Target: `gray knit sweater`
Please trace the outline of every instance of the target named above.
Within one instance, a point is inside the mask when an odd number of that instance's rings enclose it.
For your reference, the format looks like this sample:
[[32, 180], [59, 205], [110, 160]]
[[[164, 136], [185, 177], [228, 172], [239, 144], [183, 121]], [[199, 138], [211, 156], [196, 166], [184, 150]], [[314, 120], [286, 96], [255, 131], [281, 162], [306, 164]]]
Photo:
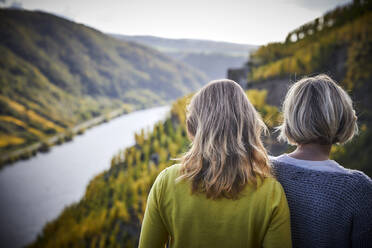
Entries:
[[345, 170], [345, 172], [333, 172], [312, 170], [272, 160], [274, 173], [279, 181], [282, 185], [285, 191], [290, 209], [293, 247], [311, 248], [336, 247], [334, 248], [355, 247], [372, 248], [372, 180], [362, 172], [354, 170]]

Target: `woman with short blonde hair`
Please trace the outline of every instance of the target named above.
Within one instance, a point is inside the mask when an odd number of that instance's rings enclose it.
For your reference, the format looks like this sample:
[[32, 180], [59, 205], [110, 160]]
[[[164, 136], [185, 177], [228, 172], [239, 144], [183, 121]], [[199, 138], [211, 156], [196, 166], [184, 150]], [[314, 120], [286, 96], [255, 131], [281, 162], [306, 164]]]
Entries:
[[283, 123], [280, 127], [280, 139], [284, 140], [293, 145], [311, 143], [327, 144], [346, 143], [358, 132], [357, 119], [355, 112], [352, 105], [352, 101], [348, 94], [329, 77], [325, 75], [319, 75], [315, 77], [305, 78], [299, 81], [290, 88], [284, 101], [283, 106], [283, 111], [284, 119]]
[[311, 247], [372, 247], [372, 182], [370, 178], [360, 171], [346, 169], [333, 160], [329, 159], [332, 144], [342, 144], [349, 141], [358, 131], [357, 120], [351, 99], [348, 94], [327, 75], [319, 75], [317, 76], [304, 78], [292, 85], [287, 94], [283, 104], [283, 124], [278, 128], [280, 132], [279, 139], [296, 146], [296, 150], [291, 153], [272, 158], [274, 172], [285, 191], [290, 208], [293, 246], [302, 248]]
[[194, 95], [187, 109], [187, 116], [186, 125], [188, 134], [192, 142], [190, 148], [180, 160], [180, 164], [174, 165], [161, 172], [157, 178], [150, 192], [140, 237], [140, 247], [163, 247], [166, 242], [172, 247], [291, 247], [289, 212], [284, 192], [280, 184], [272, 177], [268, 157], [260, 137], [266, 127], [258, 114], [239, 85], [232, 80], [217, 80], [211, 82]]

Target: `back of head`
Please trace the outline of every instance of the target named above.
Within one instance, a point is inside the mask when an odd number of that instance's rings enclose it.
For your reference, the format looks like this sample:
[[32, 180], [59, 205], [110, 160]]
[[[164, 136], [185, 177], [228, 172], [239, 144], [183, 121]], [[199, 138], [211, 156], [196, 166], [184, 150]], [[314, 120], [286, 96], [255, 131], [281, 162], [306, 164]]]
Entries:
[[261, 134], [266, 128], [259, 115], [249, 101], [242, 88], [232, 80], [217, 80], [211, 82], [194, 95], [188, 107], [186, 124], [188, 133], [192, 140], [191, 148], [181, 159], [181, 174], [180, 179], [191, 179], [193, 192], [202, 192], [211, 198], [225, 197], [230, 198], [236, 198], [245, 185], [250, 182], [256, 184], [256, 176], [265, 177], [270, 176], [270, 169], [266, 152], [260, 138]]
[[351, 139], [358, 130], [356, 121], [357, 119], [352, 105], [352, 101], [348, 94], [328, 76], [323, 74], [317, 76], [304, 78], [292, 85], [285, 98], [283, 105], [283, 124], [279, 127], [280, 133], [279, 138], [295, 145], [312, 143], [325, 144], [345, 143]]

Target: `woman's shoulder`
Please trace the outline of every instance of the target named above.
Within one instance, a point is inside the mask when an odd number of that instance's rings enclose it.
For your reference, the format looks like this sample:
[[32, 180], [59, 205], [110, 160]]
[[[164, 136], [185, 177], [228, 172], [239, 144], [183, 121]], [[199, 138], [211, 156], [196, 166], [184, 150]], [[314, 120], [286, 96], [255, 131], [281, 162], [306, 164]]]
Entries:
[[356, 190], [363, 193], [361, 194], [364, 195], [368, 195], [368, 196], [372, 202], [372, 179], [367, 175], [363, 172], [356, 170], [350, 170], [349, 168], [349, 171], [352, 176], [353, 182]]
[[362, 189], [372, 193], [372, 179], [363, 172], [358, 170], [350, 169], [343, 167], [343, 170], [335, 172], [333, 171], [324, 171], [314, 170], [306, 168], [295, 166], [291, 164], [280, 161], [274, 158], [271, 158], [272, 167], [273, 173], [282, 185], [285, 184], [292, 184], [298, 181], [307, 182], [307, 184], [316, 184], [318, 185], [323, 184], [332, 185], [332, 187], [339, 187], [345, 190], [353, 190], [358, 191]]
[[260, 178], [256, 179], [258, 180], [258, 185], [265, 186], [277, 187], [281, 185], [280, 184], [278, 180], [273, 176], [268, 176], [270, 177]]
[[175, 165], [170, 166], [163, 169], [157, 176], [152, 186], [152, 189], [158, 193], [156, 194], [162, 195], [167, 189], [172, 188], [172, 187], [176, 180], [179, 174], [179, 165], [175, 164]]
[[168, 167], [167, 167], [161, 171], [159, 175], [163, 175], [165, 177], [176, 177], [174, 176], [178, 177], [180, 169], [181, 164], [174, 164], [172, 165]]
[[279, 194], [284, 192], [283, 188], [281, 184], [277, 179], [277, 178], [273, 176], [269, 176], [271, 177], [259, 178], [257, 180], [257, 190], [260, 191], [264, 191], [266, 195], [269, 191], [270, 192], [273, 194]]
[[[361, 171], [353, 169], [349, 169], [343, 166], [332, 160], [328, 160], [333, 162], [338, 165], [339, 169], [340, 170], [318, 170], [317, 167], [322, 167], [317, 164], [311, 167], [314, 167], [314, 169], [309, 168], [312, 166], [298, 166], [286, 160], [280, 159], [280, 155], [279, 157], [270, 157], [270, 161], [274, 172], [280, 170], [284, 170], [288, 173], [291, 171], [297, 173], [299, 172], [307, 174], [307, 173], [312, 174], [321, 174], [333, 176], [336, 175], [344, 175], [347, 177], [353, 178], [357, 178], [370, 179], [368, 176]], [[314, 163], [319, 162], [321, 161], [314, 161]], [[300, 161], [302, 160], [297, 160]]]
[[159, 181], [163, 184], [165, 182], [171, 182], [175, 181], [176, 178], [179, 177], [180, 168], [180, 164], [175, 164], [168, 167], [167, 167], [161, 171], [157, 177], [157, 181]]

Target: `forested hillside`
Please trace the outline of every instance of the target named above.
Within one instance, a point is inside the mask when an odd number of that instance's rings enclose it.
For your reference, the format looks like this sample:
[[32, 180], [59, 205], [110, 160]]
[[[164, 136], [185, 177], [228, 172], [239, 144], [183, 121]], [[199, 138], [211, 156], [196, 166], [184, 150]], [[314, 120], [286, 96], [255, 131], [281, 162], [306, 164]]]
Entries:
[[[160, 171], [174, 163], [170, 158], [175, 158], [188, 147], [189, 141], [186, 134], [185, 123], [185, 106], [191, 96], [187, 96], [175, 102], [172, 107], [170, 115], [166, 120], [157, 124], [150, 133], [141, 132], [135, 135], [136, 144], [119, 153], [112, 158], [111, 169], [100, 174], [92, 180], [87, 188], [85, 195], [81, 201], [66, 208], [57, 220], [46, 225], [41, 236], [29, 247], [137, 247], [141, 224], [146, 204], [147, 196], [153, 182]], [[266, 92], [254, 90], [247, 92], [248, 97], [261, 114], [269, 127], [277, 126], [279, 119], [278, 108], [265, 104]]]
[[351, 95], [355, 103], [361, 131], [360, 135], [344, 147], [337, 146], [333, 147], [333, 158], [348, 167], [362, 170], [371, 176], [372, 172], [371, 160], [372, 148], [372, 134], [371, 130], [372, 118], [372, 102], [370, 98], [372, 94], [372, 0], [355, 1], [351, 4], [337, 8], [289, 33], [285, 42], [279, 43], [272, 43], [261, 47], [250, 56], [248, 83], [252, 88], [261, 83], [276, 82], [279, 78], [297, 80], [304, 76], [322, 73], [328, 74], [339, 82]]
[[205, 83], [207, 79], [199, 72], [181, 63], [175, 61], [153, 49], [130, 42], [120, 41], [91, 28], [42, 12], [11, 9], [0, 9], [0, 52], [1, 56], [0, 65], [0, 155], [44, 138], [59, 132], [64, 132], [73, 126], [81, 122], [119, 108], [129, 110], [168, 103], [175, 99], [193, 91]]

